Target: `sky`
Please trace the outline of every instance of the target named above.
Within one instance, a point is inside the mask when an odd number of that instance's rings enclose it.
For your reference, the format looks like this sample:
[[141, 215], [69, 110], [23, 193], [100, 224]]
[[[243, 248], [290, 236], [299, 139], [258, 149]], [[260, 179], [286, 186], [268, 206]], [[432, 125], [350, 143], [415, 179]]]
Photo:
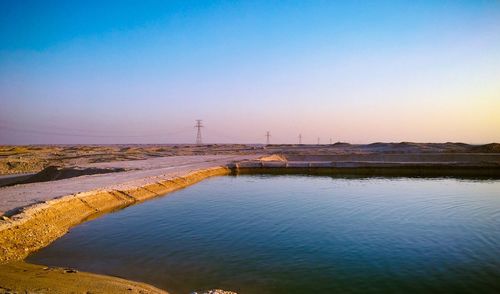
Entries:
[[203, 119], [202, 137], [206, 143], [264, 143], [266, 130], [271, 134], [271, 143], [297, 143], [300, 133], [304, 143], [338, 141], [354, 143], [389, 142], [463, 142], [477, 144], [500, 142], [500, 1], [422, 1], [188, 1], [72, 1], [30, 1], [0, 0], [0, 144], [194, 143], [196, 136], [195, 119]]

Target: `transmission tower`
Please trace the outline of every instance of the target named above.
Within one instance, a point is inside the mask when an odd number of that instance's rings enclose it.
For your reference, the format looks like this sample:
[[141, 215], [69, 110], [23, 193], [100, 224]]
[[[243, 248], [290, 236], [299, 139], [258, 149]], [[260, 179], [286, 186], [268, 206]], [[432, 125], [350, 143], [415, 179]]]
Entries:
[[201, 128], [203, 127], [202, 122], [202, 120], [196, 120], [196, 125], [193, 127], [197, 128], [197, 132], [196, 143], [197, 145], [201, 145], [203, 144], [202, 141]]
[[302, 143], [302, 136], [300, 133], [298, 137], [299, 141], [299, 145], [303, 144]]
[[332, 138], [330, 138], [330, 145], [334, 144], [333, 143]]
[[317, 145], [320, 145], [320, 137], [318, 137], [317, 140]]
[[267, 131], [266, 134], [266, 144], [269, 145], [270, 143], [270, 136], [271, 136], [269, 131]]

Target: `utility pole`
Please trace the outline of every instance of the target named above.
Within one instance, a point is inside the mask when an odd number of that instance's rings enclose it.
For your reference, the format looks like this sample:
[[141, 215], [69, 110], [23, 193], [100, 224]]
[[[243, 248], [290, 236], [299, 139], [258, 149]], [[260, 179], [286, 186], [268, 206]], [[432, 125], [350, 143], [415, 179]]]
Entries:
[[318, 137], [317, 140], [317, 145], [320, 145], [320, 137]]
[[266, 145], [269, 145], [270, 143], [270, 136], [271, 136], [269, 131], [267, 131], [266, 134]]
[[298, 137], [299, 139], [299, 145], [303, 144], [302, 143], [302, 136], [300, 133]]
[[201, 128], [203, 127], [202, 122], [202, 120], [198, 120], [200, 119], [196, 120], [196, 125], [193, 127], [197, 128], [197, 134], [196, 141], [196, 145], [200, 145], [204, 144], [202, 142]]

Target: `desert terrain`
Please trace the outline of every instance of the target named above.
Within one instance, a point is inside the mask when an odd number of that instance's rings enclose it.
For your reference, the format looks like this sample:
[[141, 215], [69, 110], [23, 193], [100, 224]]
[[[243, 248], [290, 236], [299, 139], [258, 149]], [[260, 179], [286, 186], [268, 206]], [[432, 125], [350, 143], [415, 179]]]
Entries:
[[331, 145], [270, 145], [266, 146], [261, 144], [248, 145], [240, 144], [178, 145], [39, 145], [17, 146], [0, 146], [0, 175], [40, 172], [44, 168], [50, 166], [76, 166], [94, 163], [137, 160], [160, 157], [196, 155], [232, 155], [265, 154], [305, 155], [331, 155], [348, 154], [352, 155], [369, 154], [427, 154], [434, 153], [442, 155], [447, 154], [467, 154], [471, 156], [475, 154], [491, 154], [500, 153], [500, 144], [496, 143], [481, 145], [473, 145], [461, 143], [413, 143], [409, 142], [393, 143], [377, 143], [362, 145], [337, 142]]

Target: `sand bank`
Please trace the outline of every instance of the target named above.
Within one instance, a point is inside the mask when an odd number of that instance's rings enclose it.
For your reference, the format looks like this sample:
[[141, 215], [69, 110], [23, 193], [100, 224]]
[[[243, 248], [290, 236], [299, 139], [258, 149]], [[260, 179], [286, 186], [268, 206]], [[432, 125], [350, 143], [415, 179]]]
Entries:
[[122, 169], [127, 171], [101, 174], [86, 175], [53, 181], [33, 183], [0, 188], [0, 214], [13, 215], [18, 213], [21, 208], [56, 198], [94, 190], [123, 190], [146, 185], [152, 182], [183, 176], [193, 171], [219, 166], [224, 166], [229, 163], [258, 158], [258, 155], [201, 155], [199, 156], [181, 156], [159, 157], [142, 160], [121, 161], [98, 163], [88, 163], [73, 167], [73, 169], [78, 167], [86, 170], [97, 169]]
[[187, 186], [212, 176], [229, 174], [230, 170], [226, 167], [214, 167], [191, 172], [183, 176], [161, 180], [143, 185], [125, 189], [97, 190], [67, 196], [31, 206], [20, 213], [0, 223], [0, 263], [25, 259], [24, 258], [30, 253], [46, 246], [63, 235], [72, 227], [84, 221], [98, 216], [104, 213], [125, 207]]
[[82, 272], [71, 269], [49, 267], [30, 264], [22, 262], [15, 262], [0, 265], [0, 293], [41, 293], [45, 294], [60, 293], [103, 293], [101, 294], [135, 293], [167, 294], [167, 292], [146, 284], [108, 276]]

